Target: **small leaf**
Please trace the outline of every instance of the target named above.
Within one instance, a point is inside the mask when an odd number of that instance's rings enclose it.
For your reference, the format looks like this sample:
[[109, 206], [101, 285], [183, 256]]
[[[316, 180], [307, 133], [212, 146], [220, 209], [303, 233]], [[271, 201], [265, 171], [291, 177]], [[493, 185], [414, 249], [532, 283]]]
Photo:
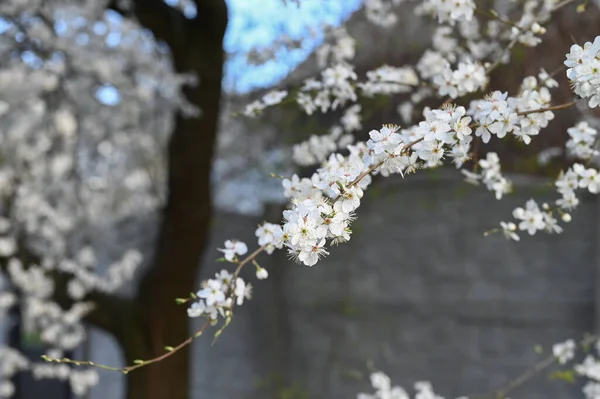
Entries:
[[175, 349], [171, 346], [165, 346], [164, 349], [169, 352], [173, 351]]
[[591, 347], [588, 343], [584, 343], [583, 342], [582, 347], [583, 352], [588, 353], [591, 351]]
[[227, 317], [222, 327], [215, 333], [214, 338], [212, 343], [214, 346], [214, 344], [218, 338], [222, 333], [226, 327], [230, 324], [232, 318], [231, 317]]
[[538, 354], [542, 354], [543, 352], [543, 347], [540, 345], [538, 344], [534, 346], [534, 352]]
[[560, 371], [560, 370], [554, 372], [550, 374], [550, 378], [553, 379], [557, 379], [565, 381], [569, 383], [574, 383], [575, 381], [575, 374], [574, 370], [568, 370]]
[[586, 7], [586, 3], [582, 3], [578, 5], [576, 9], [577, 13], [581, 13], [585, 12]]
[[188, 300], [189, 299], [181, 298], [176, 298], [175, 300], [176, 304], [183, 304], [187, 302]]
[[132, 362], [135, 364], [143, 364], [144, 362], [144, 361], [140, 359], [136, 359]]

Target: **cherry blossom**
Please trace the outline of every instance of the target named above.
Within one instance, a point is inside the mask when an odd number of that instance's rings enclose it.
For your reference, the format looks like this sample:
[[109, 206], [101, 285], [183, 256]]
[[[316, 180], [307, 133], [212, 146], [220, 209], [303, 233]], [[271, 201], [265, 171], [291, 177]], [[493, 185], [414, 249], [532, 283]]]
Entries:
[[231, 262], [238, 255], [242, 255], [246, 254], [248, 250], [247, 245], [243, 242], [236, 240], [226, 240], [224, 246], [226, 247], [223, 249], [217, 249], [224, 253], [224, 258]]

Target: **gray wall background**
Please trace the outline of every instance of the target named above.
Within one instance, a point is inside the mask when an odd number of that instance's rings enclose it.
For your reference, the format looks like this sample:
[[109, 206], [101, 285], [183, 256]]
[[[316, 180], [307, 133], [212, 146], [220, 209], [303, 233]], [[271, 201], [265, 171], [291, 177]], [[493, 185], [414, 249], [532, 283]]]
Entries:
[[[358, 213], [351, 242], [331, 249], [331, 255], [311, 268], [291, 263], [282, 253], [258, 260], [271, 273], [267, 281], [256, 281], [250, 268], [245, 272], [255, 288], [254, 298], [238, 308], [232, 323], [212, 347], [208, 334], [194, 343], [193, 390], [195, 399], [354, 398], [358, 392], [370, 392], [368, 362], [387, 373], [394, 382], [410, 389], [415, 381], [430, 380], [438, 393], [446, 397], [495, 391], [543, 358], [532, 349], [539, 343], [547, 353], [553, 343], [594, 331], [598, 306], [596, 298], [598, 203], [594, 197], [585, 197], [562, 235], [522, 235], [521, 243], [509, 242], [500, 235], [484, 237], [483, 232], [511, 218], [512, 208], [523, 205], [528, 198], [555, 198], [547, 180], [512, 176], [517, 192], [499, 202], [482, 187], [471, 187], [462, 181], [457, 171], [421, 172], [404, 179], [387, 178], [370, 188]], [[253, 247], [255, 226], [264, 220], [280, 221], [280, 209], [274, 207], [261, 219], [219, 213], [215, 218], [210, 248], [219, 247], [226, 238], [240, 238]], [[511, 397], [533, 399], [582, 397], [580, 386], [549, 380], [546, 372], [520, 388]], [[91, 349], [94, 360], [113, 364], [119, 361], [119, 352], [109, 338], [95, 332]], [[121, 375], [103, 372], [101, 386], [95, 389], [93, 398], [118, 398], [123, 389]], [[211, 276], [224, 265], [213, 263], [219, 253], [209, 250], [203, 265], [203, 277]]]

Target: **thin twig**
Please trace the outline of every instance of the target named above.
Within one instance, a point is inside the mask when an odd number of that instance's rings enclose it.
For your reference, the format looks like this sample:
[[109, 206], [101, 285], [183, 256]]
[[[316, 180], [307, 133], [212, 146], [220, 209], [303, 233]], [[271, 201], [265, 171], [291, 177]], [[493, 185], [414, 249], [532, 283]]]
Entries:
[[134, 361], [135, 364], [121, 368], [104, 365], [89, 361], [80, 361], [67, 358], [53, 358], [46, 355], [42, 355], [41, 358], [46, 361], [49, 362], [72, 364], [79, 366], [88, 366], [107, 370], [120, 372], [126, 374], [139, 368], [161, 361], [177, 352], [187, 346], [196, 338], [202, 335], [205, 329], [211, 324], [208, 320], [201, 328], [196, 331], [196, 333], [175, 347], [169, 347], [164, 354], [148, 360], [138, 360]]
[[555, 11], [577, 0], [565, 0], [555, 6], [553, 9], [553, 11]]
[[517, 112], [517, 115], [522, 116], [531, 114], [549, 111], [564, 109], [568, 108], [574, 105], [575, 105], [575, 101], [567, 103], [558, 105], [550, 106], [545, 108], [530, 110], [525, 111]]
[[475, 8], [474, 12], [481, 15], [491, 19], [497, 20], [499, 22], [503, 23], [512, 27], [519, 28], [517, 29], [522, 30], [522, 28], [517, 24], [509, 20], [501, 18], [498, 14], [495, 14], [495, 12], [486, 11], [479, 8]]
[[[556, 364], [558, 361], [557, 357], [552, 354], [540, 361], [530, 368], [526, 370], [516, 378], [505, 385], [500, 389], [492, 393], [475, 395], [469, 395], [468, 397], [472, 399], [502, 399], [507, 397], [507, 395], [523, 385], [541, 372]], [[579, 343], [580, 347], [584, 348], [590, 345], [599, 339], [599, 335], [595, 334], [583, 338]]]

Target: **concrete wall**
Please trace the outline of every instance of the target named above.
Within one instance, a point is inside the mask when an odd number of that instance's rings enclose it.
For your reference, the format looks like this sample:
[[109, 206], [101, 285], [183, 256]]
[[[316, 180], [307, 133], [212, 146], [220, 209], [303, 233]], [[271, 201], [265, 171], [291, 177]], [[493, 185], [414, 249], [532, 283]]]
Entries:
[[[414, 178], [386, 183], [379, 196], [369, 197], [359, 211], [358, 232], [349, 245], [333, 249], [330, 258], [313, 268], [290, 267], [284, 282], [288, 296], [290, 332], [290, 373], [304, 382], [310, 398], [350, 398], [362, 388], [367, 389], [365, 362], [369, 360], [407, 388], [417, 380], [431, 380], [441, 393], [449, 396], [491, 391], [514, 378], [540, 358], [533, 350], [533, 344], [547, 345], [592, 330], [594, 323], [597, 226], [597, 206], [594, 200], [584, 202], [563, 236], [524, 237], [520, 243], [508, 242], [501, 236], [483, 237], [483, 232], [509, 218], [514, 207], [522, 205], [537, 190], [534, 186], [503, 201], [496, 201], [490, 193], [476, 188], [464, 193], [465, 184], [450, 176], [432, 180]], [[571, 388], [557, 382], [549, 383], [544, 377], [526, 386], [517, 396], [530, 399], [576, 397]]]
[[[524, 237], [520, 243], [508, 242], [501, 236], [483, 237], [483, 232], [510, 218], [511, 210], [531, 197], [542, 198], [543, 182], [527, 178], [517, 180], [517, 193], [499, 202], [485, 189], [467, 186], [454, 171], [432, 175], [421, 173], [403, 180], [389, 179], [369, 190], [360, 211], [351, 243], [332, 248], [330, 256], [312, 268], [289, 263], [284, 254], [262, 258], [261, 265], [269, 269], [270, 279], [255, 282], [255, 297], [238, 309], [233, 321], [213, 347], [208, 335], [194, 343], [193, 391], [195, 399], [282, 398], [355, 398], [357, 392], [369, 390], [367, 361], [387, 372], [394, 381], [408, 388], [417, 380], [430, 380], [441, 394], [451, 397], [461, 394], [484, 393], [497, 389], [542, 358], [532, 348], [539, 343], [547, 349], [552, 343], [593, 330], [595, 323], [598, 210], [596, 199], [586, 197], [563, 235]], [[253, 244], [254, 226], [263, 220], [221, 214], [216, 217], [212, 241], [208, 248], [215, 248], [228, 238], [239, 238]], [[531, 399], [580, 398], [579, 387], [556, 381], [548, 382], [546, 373], [526, 384], [515, 396]], [[119, 376], [103, 382], [112, 395], [100, 387], [93, 398], [115, 398]], [[205, 255], [204, 276], [210, 276], [223, 265], [214, 263], [216, 250]], [[277, 208], [265, 219], [276, 222], [280, 217]], [[99, 350], [108, 353], [105, 341]]]

